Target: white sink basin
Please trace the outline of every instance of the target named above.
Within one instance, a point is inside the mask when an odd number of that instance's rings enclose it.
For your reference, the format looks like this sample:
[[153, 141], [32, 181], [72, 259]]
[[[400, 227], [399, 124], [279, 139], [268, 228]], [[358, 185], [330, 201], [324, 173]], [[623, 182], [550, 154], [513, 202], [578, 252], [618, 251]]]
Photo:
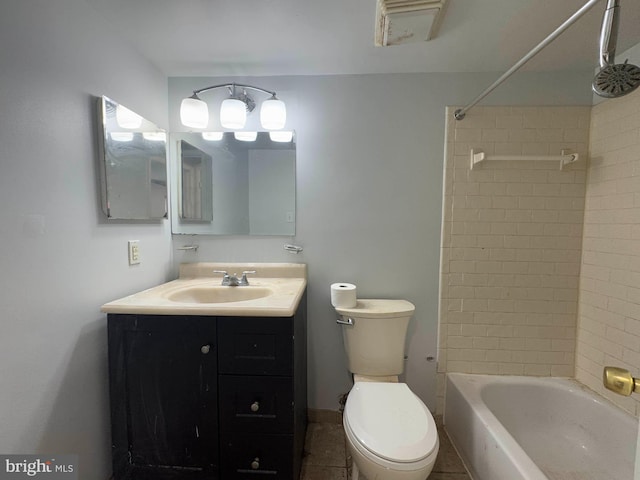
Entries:
[[170, 301], [182, 303], [211, 304], [237, 302], [257, 299], [266, 297], [273, 294], [272, 289], [256, 286], [190, 286], [179, 290], [167, 293], [165, 297]]
[[[158, 315], [252, 316], [283, 317], [294, 315], [306, 289], [306, 265], [289, 263], [215, 263], [201, 262], [180, 265], [180, 278], [102, 305], [101, 311], [108, 313]], [[249, 270], [257, 271], [249, 278], [250, 286], [220, 286], [221, 276], [215, 270], [238, 272]]]

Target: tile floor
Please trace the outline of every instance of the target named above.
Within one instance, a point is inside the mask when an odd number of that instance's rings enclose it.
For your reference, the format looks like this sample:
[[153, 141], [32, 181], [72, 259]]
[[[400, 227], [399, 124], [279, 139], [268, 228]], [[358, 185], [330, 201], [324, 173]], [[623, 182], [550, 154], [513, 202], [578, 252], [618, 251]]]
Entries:
[[[305, 444], [305, 453], [300, 480], [350, 480], [350, 474], [351, 460], [346, 448], [344, 431], [340, 419], [340, 415], [336, 413], [335, 416], [327, 415], [310, 419], [314, 422], [309, 424]], [[440, 447], [436, 463], [428, 480], [470, 480], [463, 464], [442, 428], [441, 418], [436, 417], [439, 434]], [[360, 480], [365, 480], [364, 476], [360, 475]]]

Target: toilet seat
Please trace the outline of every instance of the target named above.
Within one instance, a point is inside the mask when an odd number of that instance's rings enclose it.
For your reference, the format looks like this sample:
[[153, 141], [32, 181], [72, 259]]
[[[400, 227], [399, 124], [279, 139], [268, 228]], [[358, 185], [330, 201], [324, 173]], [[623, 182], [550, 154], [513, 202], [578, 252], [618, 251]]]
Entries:
[[418, 465], [432, 460], [429, 456], [438, 450], [438, 438], [435, 423], [430, 412], [421, 400], [403, 383], [369, 382], [356, 382], [348, 397], [344, 413], [345, 429], [357, 448], [365, 455], [378, 463], [385, 464], [389, 462], [399, 469], [417, 469]]

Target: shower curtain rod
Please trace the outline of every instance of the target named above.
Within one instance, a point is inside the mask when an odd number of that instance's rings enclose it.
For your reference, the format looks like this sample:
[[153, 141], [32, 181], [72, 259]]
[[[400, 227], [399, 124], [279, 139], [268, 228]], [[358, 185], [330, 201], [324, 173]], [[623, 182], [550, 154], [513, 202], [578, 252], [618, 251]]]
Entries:
[[464, 119], [467, 112], [508, 78], [561, 34], [572, 25], [601, 0], [589, 0], [589, 1], [547, 37], [523, 57], [499, 78], [472, 101], [464, 107], [455, 111], [454, 116], [456, 120], [460, 120]]

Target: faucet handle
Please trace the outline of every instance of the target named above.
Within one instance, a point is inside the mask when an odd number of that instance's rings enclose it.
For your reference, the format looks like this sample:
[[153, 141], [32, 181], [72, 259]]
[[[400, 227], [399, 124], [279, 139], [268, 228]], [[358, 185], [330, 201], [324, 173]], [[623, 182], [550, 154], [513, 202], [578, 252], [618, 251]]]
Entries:
[[214, 270], [213, 273], [219, 273], [223, 274], [222, 283], [220, 284], [224, 285], [222, 286], [229, 285], [230, 279], [229, 275], [227, 271], [219, 270]]
[[630, 396], [632, 393], [640, 391], [640, 378], [634, 378], [628, 370], [616, 367], [609, 366], [605, 366], [603, 373], [603, 383], [606, 388], [618, 394], [626, 396]]
[[243, 271], [242, 276], [239, 282], [239, 285], [249, 285], [249, 282], [246, 275], [249, 274], [254, 274], [257, 272], [254, 270], [250, 271]]

